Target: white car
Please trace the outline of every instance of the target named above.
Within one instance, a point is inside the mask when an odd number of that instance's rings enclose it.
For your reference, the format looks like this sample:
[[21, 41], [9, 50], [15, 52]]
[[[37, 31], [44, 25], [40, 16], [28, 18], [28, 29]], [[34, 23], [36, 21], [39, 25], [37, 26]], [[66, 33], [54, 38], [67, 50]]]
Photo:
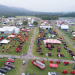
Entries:
[[4, 74], [0, 72], [0, 75], [6, 75]]
[[48, 75], [59, 75], [59, 73], [52, 72], [48, 72]]
[[25, 75], [25, 73], [20, 74], [23, 75]]
[[48, 75], [56, 75], [56, 73], [54, 72], [48, 72]]
[[25, 65], [25, 63], [27, 62], [23, 61], [23, 65]]

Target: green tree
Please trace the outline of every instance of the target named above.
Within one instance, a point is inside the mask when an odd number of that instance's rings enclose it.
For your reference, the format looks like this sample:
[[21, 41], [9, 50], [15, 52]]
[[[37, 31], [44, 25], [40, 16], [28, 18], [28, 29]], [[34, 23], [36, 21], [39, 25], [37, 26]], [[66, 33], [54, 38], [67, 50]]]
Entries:
[[24, 21], [23, 24], [26, 25], [28, 24], [28, 21]]
[[37, 23], [39, 22], [35, 21], [33, 23], [35, 26], [39, 24]]

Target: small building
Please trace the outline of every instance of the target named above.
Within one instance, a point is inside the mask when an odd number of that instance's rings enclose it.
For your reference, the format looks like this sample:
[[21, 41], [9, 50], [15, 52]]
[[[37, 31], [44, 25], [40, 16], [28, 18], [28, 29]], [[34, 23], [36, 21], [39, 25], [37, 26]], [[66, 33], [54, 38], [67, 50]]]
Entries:
[[40, 26], [40, 28], [45, 29], [47, 30], [51, 28], [52, 30], [52, 26]]
[[61, 30], [67, 31], [69, 28], [69, 26], [68, 25], [64, 25], [64, 24], [60, 26]]

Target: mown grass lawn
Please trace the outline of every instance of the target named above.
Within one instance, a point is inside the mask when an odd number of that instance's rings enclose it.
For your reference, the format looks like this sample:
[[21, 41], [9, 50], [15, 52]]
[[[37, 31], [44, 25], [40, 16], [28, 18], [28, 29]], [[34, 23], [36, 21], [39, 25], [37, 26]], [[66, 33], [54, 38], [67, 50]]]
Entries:
[[[68, 50], [64, 49], [64, 45], [62, 44], [54, 44], [54, 48], [51, 49], [53, 50], [48, 50], [48, 48], [45, 48], [45, 46], [43, 42], [42, 40], [41, 43], [42, 52], [45, 54], [41, 55], [40, 56], [40, 52], [36, 52], [37, 46], [36, 48], [37, 43], [38, 42], [34, 43], [33, 48], [33, 52], [32, 50], [33, 55], [38, 56], [36, 57], [40, 57], [44, 58], [42, 57], [46, 58], [46, 52], [48, 54], [50, 51], [52, 56], [48, 56], [48, 58], [52, 58], [59, 59], [57, 56], [57, 53], [65, 54], [64, 55], [65, 57], [60, 58], [66, 60], [71, 60], [72, 56], [71, 58], [70, 53], [68, 53]], [[74, 48], [69, 44], [71, 43], [68, 43], [64, 38], [63, 40], [67, 42], [68, 48], [75, 52]], [[38, 32], [40, 32], [38, 30], [40, 29], [37, 29], [35, 38], [35, 42], [38, 36]], [[57, 45], [58, 46], [60, 46], [61, 47], [60, 52], [57, 52]], [[60, 34], [58, 35], [62, 37], [62, 35]]]
[[[1, 49], [0, 52], [0, 54], [7, 55], [21, 55], [21, 53], [26, 54], [28, 50], [30, 42], [31, 39], [33, 34], [34, 28], [33, 28], [30, 33], [28, 40], [24, 43], [22, 48], [21, 51], [23, 51], [18, 53], [16, 52], [15, 51], [20, 42], [17, 41], [15, 45], [16, 46], [11, 48], [12, 52], [10, 52], [12, 53], [6, 52], [6, 48], [7, 49], [9, 45], [13, 43], [13, 41], [12, 41], [9, 43], [4, 45], [5, 49], [4, 48], [4, 52], [3, 54]], [[2, 47], [3, 46], [0, 46], [0, 50]]]
[[[14, 64], [12, 64], [16, 66], [15, 67], [14, 69], [11, 69], [11, 71], [6, 71], [8, 72], [4, 75], [19, 75], [20, 73], [20, 71], [22, 67], [22, 59], [17, 59], [16, 57]], [[5, 59], [0, 59], [0, 67], [1, 69], [3, 65], [4, 67], [4, 64], [7, 59], [8, 58], [3, 58]]]
[[[49, 63], [50, 65], [50, 61], [47, 62], [46, 60], [45, 63], [46, 68], [45, 69], [41, 71], [41, 69], [39, 69], [31, 63], [33, 60], [29, 60], [27, 64], [27, 65], [26, 69], [25, 74], [28, 73], [30, 73], [30, 75], [36, 74], [37, 75], [48, 75], [48, 72], [55, 72], [60, 74], [61, 75], [65, 75], [61, 73], [61, 71], [67, 70], [68, 73], [66, 75], [69, 75], [70, 73], [73, 69], [72, 66], [73, 68], [73, 64], [72, 63], [66, 66], [65, 67], [63, 62], [62, 61], [59, 65], [58, 63], [58, 68], [50, 68]], [[56, 62], [52, 62], [55, 64], [56, 64]]]
[[34, 16], [15, 16], [18, 18], [25, 17], [23, 18], [27, 17], [32, 18], [37, 18]]

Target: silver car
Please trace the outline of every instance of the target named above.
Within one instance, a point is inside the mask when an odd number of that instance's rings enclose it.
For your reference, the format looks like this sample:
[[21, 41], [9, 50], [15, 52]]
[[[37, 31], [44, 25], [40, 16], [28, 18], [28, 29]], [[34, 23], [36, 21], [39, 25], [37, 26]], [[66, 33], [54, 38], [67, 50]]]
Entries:
[[11, 68], [7, 66], [4, 66], [1, 68], [9, 71], [11, 70]]

